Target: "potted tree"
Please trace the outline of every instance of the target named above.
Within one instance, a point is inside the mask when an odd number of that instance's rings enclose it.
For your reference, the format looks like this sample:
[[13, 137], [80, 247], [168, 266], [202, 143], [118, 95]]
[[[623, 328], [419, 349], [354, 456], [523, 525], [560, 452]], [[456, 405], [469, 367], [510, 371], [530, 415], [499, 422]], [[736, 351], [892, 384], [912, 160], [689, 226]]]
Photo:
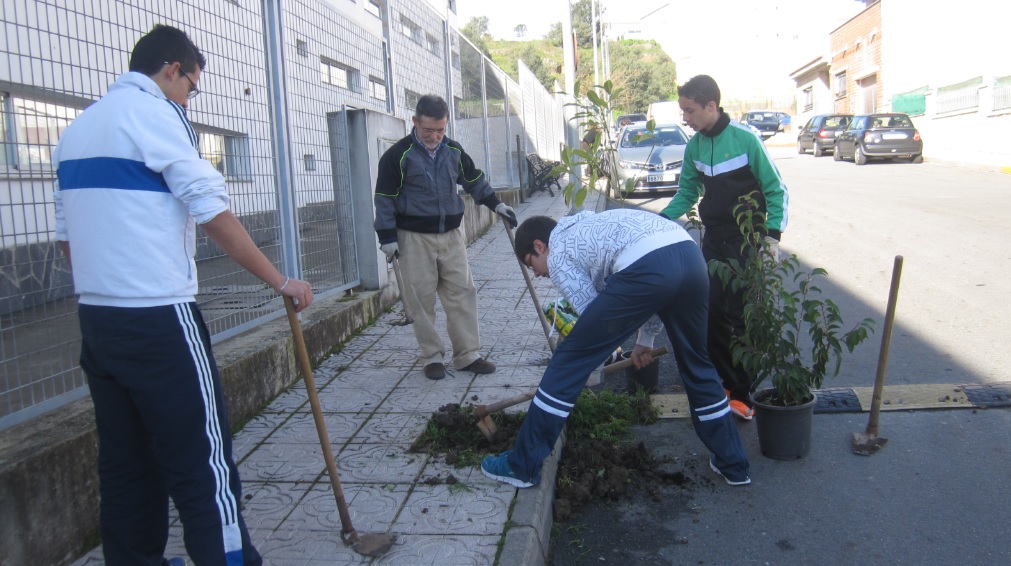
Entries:
[[[778, 261], [770, 253], [765, 238], [764, 215], [759, 212], [757, 201], [751, 195], [742, 197], [734, 212], [745, 241], [743, 245], [744, 261], [710, 262], [709, 269], [724, 285], [743, 294], [745, 326], [744, 335], [733, 338], [732, 359], [755, 377], [752, 398], [755, 404], [756, 421], [762, 454], [770, 458], [788, 460], [804, 457], [809, 451], [816, 389], [820, 388], [826, 376], [839, 374], [844, 351], [851, 352], [873, 332], [874, 320], [866, 318], [847, 330], [837, 304], [823, 295], [817, 282], [828, 274], [822, 267], [803, 271], [795, 254]], [[772, 387], [760, 390], [758, 386], [770, 378]]]

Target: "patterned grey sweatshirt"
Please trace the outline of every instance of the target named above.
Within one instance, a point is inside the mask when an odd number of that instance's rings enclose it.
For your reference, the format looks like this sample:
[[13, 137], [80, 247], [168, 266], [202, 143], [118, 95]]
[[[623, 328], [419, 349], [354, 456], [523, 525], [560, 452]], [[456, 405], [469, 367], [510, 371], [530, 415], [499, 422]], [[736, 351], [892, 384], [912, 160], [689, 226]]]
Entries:
[[[547, 263], [551, 281], [578, 313], [582, 313], [605, 287], [607, 277], [622, 270], [652, 251], [679, 242], [691, 240], [690, 236], [681, 225], [650, 212], [631, 209], [617, 209], [599, 213], [585, 211], [561, 219], [551, 233]], [[637, 344], [652, 348], [653, 340], [663, 326], [655, 314], [639, 331]]]

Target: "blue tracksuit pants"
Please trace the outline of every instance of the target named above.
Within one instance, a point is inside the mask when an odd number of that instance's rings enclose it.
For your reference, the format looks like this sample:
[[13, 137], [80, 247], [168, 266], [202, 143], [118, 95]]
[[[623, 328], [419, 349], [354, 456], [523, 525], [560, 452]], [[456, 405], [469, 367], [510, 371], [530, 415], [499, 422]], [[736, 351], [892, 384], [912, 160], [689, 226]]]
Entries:
[[190, 558], [198, 565], [260, 565], [263, 560], [251, 543], [238, 507], [241, 500], [240, 480], [231, 455], [231, 437], [218, 373], [211, 349], [208, 332], [195, 303], [143, 308], [126, 308], [79, 305], [82, 340], [81, 366], [87, 375], [95, 410], [99, 442], [100, 515], [103, 550], [108, 565], [161, 565], [168, 535], [168, 496], [174, 501], [184, 527], [184, 541]]
[[590, 373], [654, 314], [658, 314], [667, 331], [691, 409], [691, 418], [698, 436], [714, 455], [718, 468], [735, 476], [748, 474], [749, 465], [720, 380], [706, 350], [709, 282], [706, 264], [697, 245], [689, 241], [658, 248], [607, 279], [603, 290], [580, 315], [577, 323], [555, 351], [542, 379], [508, 459], [511, 470], [522, 479], [529, 480], [540, 475], [543, 460], [549, 455]]

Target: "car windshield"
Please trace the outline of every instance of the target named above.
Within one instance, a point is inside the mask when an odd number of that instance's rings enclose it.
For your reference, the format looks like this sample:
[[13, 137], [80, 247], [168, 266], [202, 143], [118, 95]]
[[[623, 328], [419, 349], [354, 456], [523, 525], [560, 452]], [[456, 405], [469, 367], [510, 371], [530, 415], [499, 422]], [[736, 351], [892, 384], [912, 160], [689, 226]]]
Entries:
[[849, 121], [849, 117], [843, 116], [830, 116], [825, 119], [824, 126], [827, 128], [838, 128], [846, 125]]
[[749, 113], [747, 120], [752, 121], [778, 121], [777, 116], [773, 113], [763, 113], [758, 112], [754, 113]]
[[906, 128], [913, 127], [910, 119], [904, 115], [895, 115], [891, 116], [871, 116], [871, 128], [890, 128], [901, 127]]
[[625, 148], [633, 148], [659, 146], [686, 145], [688, 141], [682, 131], [677, 128], [656, 128], [651, 136], [646, 128], [630, 128], [625, 131], [622, 137], [620, 147]]

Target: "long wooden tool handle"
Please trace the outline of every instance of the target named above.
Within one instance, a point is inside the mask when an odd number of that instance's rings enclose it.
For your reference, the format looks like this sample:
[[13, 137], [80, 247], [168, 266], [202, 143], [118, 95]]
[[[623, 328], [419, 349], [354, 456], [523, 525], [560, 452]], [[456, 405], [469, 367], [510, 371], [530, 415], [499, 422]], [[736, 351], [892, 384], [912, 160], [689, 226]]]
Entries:
[[[605, 374], [610, 374], [622, 369], [633, 366], [633, 362], [631, 358], [629, 358], [608, 365], [604, 367], [603, 372]], [[668, 351], [666, 347], [655, 348], [648, 353], [654, 358], [658, 357], [667, 353]]]
[[403, 304], [405, 319], [404, 323], [405, 325], [413, 323], [413, 318], [408, 307], [408, 301], [405, 292], [404, 283], [399, 262], [399, 252], [395, 252], [392, 261], [393, 266], [398, 285], [398, 289], [400, 294], [400, 299]]
[[475, 415], [479, 418], [483, 418], [485, 416], [499, 411], [506, 408], [528, 401], [534, 397], [536, 393], [536, 389], [522, 395], [496, 402], [492, 404], [480, 407], [475, 411]]
[[300, 323], [292, 297], [285, 296], [284, 300], [293, 338], [297, 363], [305, 383], [316, 427], [335, 497], [342, 526], [343, 533], [352, 535], [352, 541], [355, 534], [345, 497], [339, 479], [335, 460], [333, 456], [314, 380], [313, 373]]
[[866, 431], [867, 434], [876, 436], [878, 432], [880, 407], [881, 403], [890, 346], [890, 341], [895, 314], [897, 298], [903, 263], [903, 256], [896, 256], [894, 262], [891, 282], [879, 355], [869, 421]]
[[[550, 349], [553, 353], [556, 348], [556, 343], [551, 334], [551, 326], [544, 313], [535, 291], [526, 265], [517, 257], [519, 265], [539, 318]], [[515, 256], [515, 240], [512, 228], [509, 226], [508, 222], [503, 222], [512, 246]]]

